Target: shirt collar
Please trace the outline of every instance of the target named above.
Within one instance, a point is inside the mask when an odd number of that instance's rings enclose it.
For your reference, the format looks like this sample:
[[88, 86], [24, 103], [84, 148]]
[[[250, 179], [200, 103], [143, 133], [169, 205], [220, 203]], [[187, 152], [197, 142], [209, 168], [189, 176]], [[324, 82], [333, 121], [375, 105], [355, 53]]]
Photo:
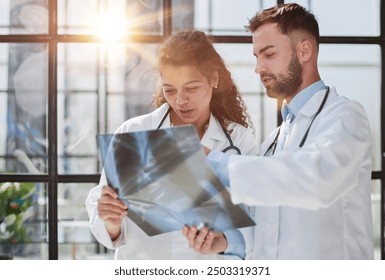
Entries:
[[326, 87], [323, 81], [321, 80], [320, 80], [316, 82], [307, 87], [294, 96], [292, 100], [288, 103], [284, 100], [281, 108], [281, 112], [283, 120], [286, 120], [286, 118], [289, 113], [290, 112], [294, 114], [293, 120], [297, 115], [298, 113], [306, 103], [314, 94], [323, 89]]

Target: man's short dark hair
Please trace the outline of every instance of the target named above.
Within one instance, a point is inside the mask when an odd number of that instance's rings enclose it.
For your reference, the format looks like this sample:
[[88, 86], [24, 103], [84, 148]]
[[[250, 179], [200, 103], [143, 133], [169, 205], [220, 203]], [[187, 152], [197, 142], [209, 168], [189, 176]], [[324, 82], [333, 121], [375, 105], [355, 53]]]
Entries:
[[317, 45], [319, 44], [319, 28], [318, 23], [314, 15], [311, 11], [307, 10], [303, 7], [295, 3], [291, 3], [287, 4], [280, 4], [270, 8], [257, 12], [257, 14], [249, 20], [249, 25], [246, 26], [246, 30], [250, 32], [254, 32], [261, 26], [267, 23], [277, 23], [279, 29], [284, 35], [288, 35], [295, 31], [304, 31], [310, 34], [316, 39]]

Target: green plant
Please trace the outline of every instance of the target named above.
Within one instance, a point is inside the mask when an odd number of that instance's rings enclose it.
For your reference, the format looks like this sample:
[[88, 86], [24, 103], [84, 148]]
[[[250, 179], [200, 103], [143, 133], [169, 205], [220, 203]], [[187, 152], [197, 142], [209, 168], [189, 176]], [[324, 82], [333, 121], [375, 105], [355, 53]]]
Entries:
[[32, 183], [16, 183], [18, 182], [11, 183], [7, 182], [2, 184], [0, 187], [0, 242], [5, 243], [16, 243], [29, 241], [29, 238], [27, 234], [27, 229], [23, 222], [23, 217], [25, 213], [32, 204], [33, 202], [33, 195], [35, 191], [35, 185]]

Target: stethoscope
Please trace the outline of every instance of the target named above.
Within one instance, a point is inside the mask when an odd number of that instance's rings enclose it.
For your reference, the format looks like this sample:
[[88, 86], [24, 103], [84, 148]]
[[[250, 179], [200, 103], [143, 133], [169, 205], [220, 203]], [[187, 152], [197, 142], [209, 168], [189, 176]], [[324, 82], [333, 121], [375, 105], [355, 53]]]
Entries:
[[[302, 148], [306, 140], [310, 129], [315, 119], [321, 111], [325, 104], [329, 94], [329, 88], [327, 85], [325, 95], [318, 109], [309, 125], [307, 130], [304, 135], [299, 145], [299, 148]], [[281, 126], [280, 128], [279, 126], [278, 131], [273, 141], [269, 146], [264, 154], [264, 156], [267, 156], [270, 151], [272, 152], [271, 155], [274, 155], [277, 145], [278, 141], [278, 138], [280, 134]]]
[[[229, 151], [230, 150], [235, 150], [238, 155], [241, 155], [241, 152], [239, 148], [233, 144], [233, 142], [228, 132], [222, 127], [222, 129], [225, 135], [228, 140], [230, 145], [222, 150], [223, 153], [225, 153]], [[169, 114], [171, 110], [171, 108], [170, 106], [162, 118], [158, 125], [156, 129], [158, 130], [163, 124], [166, 118]]]

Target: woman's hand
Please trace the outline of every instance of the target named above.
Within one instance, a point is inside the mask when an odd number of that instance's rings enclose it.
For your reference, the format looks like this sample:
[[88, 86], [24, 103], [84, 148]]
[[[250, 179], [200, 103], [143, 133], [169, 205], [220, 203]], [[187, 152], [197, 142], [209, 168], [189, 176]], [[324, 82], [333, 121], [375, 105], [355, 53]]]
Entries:
[[205, 153], [207, 156], [211, 151], [211, 150], [205, 146], [202, 146]]
[[108, 186], [103, 186], [102, 189], [101, 196], [98, 201], [97, 209], [98, 209], [99, 216], [104, 222], [107, 230], [110, 236], [112, 241], [116, 240], [116, 238], [120, 235], [121, 229], [121, 225], [125, 216], [127, 215], [127, 206], [118, 198], [118, 194], [116, 192], [112, 187]]

